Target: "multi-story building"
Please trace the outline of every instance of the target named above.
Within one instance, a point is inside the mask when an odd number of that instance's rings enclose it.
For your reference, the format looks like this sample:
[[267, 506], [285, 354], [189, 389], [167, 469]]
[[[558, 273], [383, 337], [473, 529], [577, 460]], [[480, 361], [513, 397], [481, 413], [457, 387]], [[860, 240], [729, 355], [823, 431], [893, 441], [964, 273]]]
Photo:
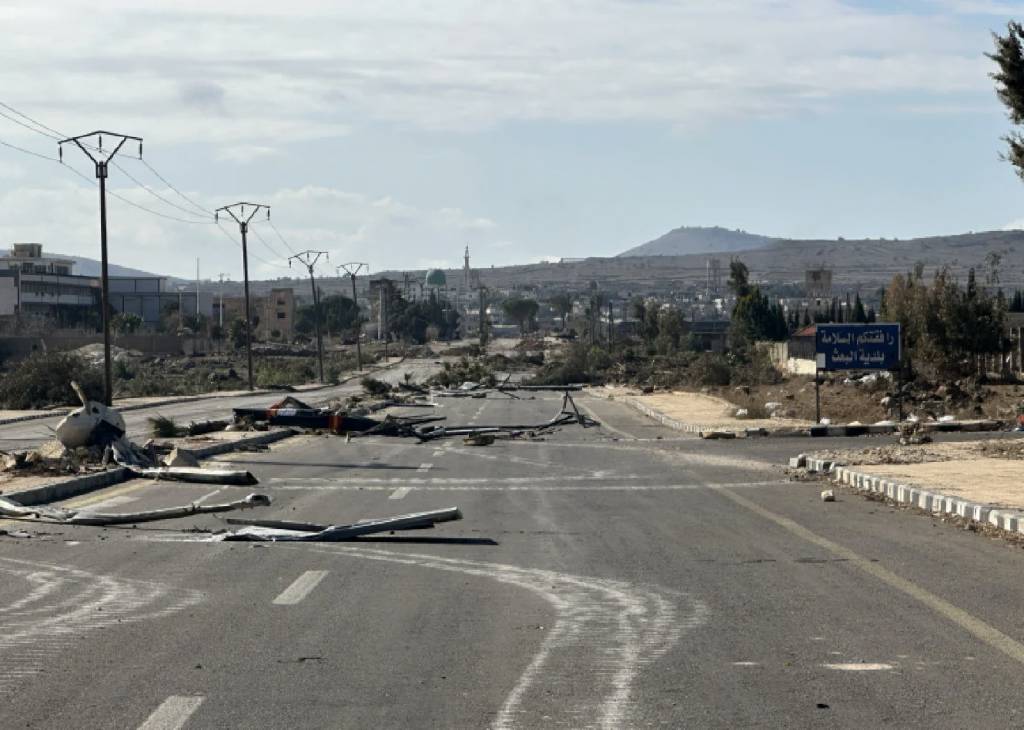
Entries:
[[[251, 297], [251, 308], [256, 323], [253, 331], [257, 339], [289, 342], [294, 337], [296, 306], [293, 288], [274, 288], [265, 296]], [[221, 306], [223, 306], [223, 319], [225, 328], [235, 319], [245, 320], [245, 297], [224, 297], [222, 301], [214, 302], [214, 318], [219, 320]]]
[[56, 326], [88, 326], [98, 322], [100, 289], [99, 280], [93, 277], [78, 276], [73, 273], [74, 259], [44, 256], [42, 243], [15, 243], [10, 251], [0, 257], [0, 320], [20, 323], [36, 320]]

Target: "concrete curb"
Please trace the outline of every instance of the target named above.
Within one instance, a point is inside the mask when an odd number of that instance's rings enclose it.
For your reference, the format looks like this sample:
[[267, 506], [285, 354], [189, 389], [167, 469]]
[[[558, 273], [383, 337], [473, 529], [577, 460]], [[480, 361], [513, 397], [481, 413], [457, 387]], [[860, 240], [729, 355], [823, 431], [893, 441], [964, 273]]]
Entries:
[[[22, 491], [5, 494], [25, 506], [49, 503], [62, 500], [128, 481], [133, 478], [132, 472], [124, 467], [116, 467], [106, 471], [72, 477], [42, 485]], [[218, 443], [190, 450], [199, 458], [207, 458], [211, 456], [242, 450], [250, 446], [265, 445], [289, 438], [300, 433], [292, 429], [283, 429], [237, 440]]]
[[[406, 358], [402, 357], [399, 361], [378, 367], [369, 367], [365, 370], [341, 379], [336, 383], [322, 385], [293, 393], [286, 391], [261, 389], [241, 394], [225, 394], [213, 393], [188, 396], [181, 396], [144, 404], [135, 404], [124, 406], [114, 406], [119, 412], [124, 412], [204, 400], [265, 395], [314, 393], [319, 390], [335, 387], [360, 377], [364, 377], [371, 372], [377, 372], [398, 366], [404, 362]], [[64, 417], [76, 409], [69, 408], [65, 410], [56, 410], [41, 414], [29, 415], [0, 420], [0, 426], [26, 421], [39, 420], [54, 417]]]
[[[881, 424], [828, 425], [814, 425], [804, 428], [799, 427], [757, 428], [725, 428], [707, 425], [685, 423], [670, 417], [632, 397], [622, 397], [617, 399], [626, 403], [647, 416], [670, 428], [684, 432], [693, 433], [704, 439], [727, 439], [757, 437], [850, 437], [866, 435], [880, 435], [897, 433], [897, 425]], [[975, 421], [927, 422], [921, 424], [922, 432], [970, 432], [999, 430], [1000, 425], [999, 421], [977, 420]]]
[[1014, 510], [995, 508], [991, 505], [943, 494], [933, 489], [926, 489], [858, 471], [830, 461], [803, 457], [796, 457], [790, 460], [790, 466], [795, 468], [804, 467], [808, 473], [824, 473], [837, 483], [849, 486], [860, 491], [882, 495], [896, 503], [918, 508], [932, 513], [953, 515], [982, 524], [986, 524], [1011, 533], [1024, 535], [1024, 513]]

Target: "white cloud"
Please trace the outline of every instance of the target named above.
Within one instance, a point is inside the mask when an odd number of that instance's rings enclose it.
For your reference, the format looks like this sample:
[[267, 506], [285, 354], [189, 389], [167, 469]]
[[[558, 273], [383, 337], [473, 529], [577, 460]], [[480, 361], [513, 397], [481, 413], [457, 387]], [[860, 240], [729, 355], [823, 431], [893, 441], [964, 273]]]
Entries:
[[[636, 3], [625, 0], [520, 0], [512, 4], [456, 0], [427, 4], [401, 0], [382, 0], [372, 3], [295, 2], [256, 10], [227, 0], [210, 0], [141, 10], [133, 3], [13, 5], [4, 8], [5, 43], [0, 49], [0, 86], [8, 100], [45, 113], [61, 129], [79, 131], [116, 120], [125, 132], [146, 135], [163, 144], [200, 138], [240, 147], [347, 134], [352, 124], [379, 120], [426, 128], [467, 129], [513, 120], [650, 120], [681, 124], [712, 117], [768, 114], [819, 107], [823, 101], [847, 94], [906, 92], [945, 95], [989, 88], [988, 65], [974, 35], [960, 29], [954, 11], [943, 15], [875, 11], [836, 0], [695, 0]], [[996, 12], [995, 3], [955, 3], [954, 9]]]
[[[330, 251], [330, 262], [321, 266], [321, 274], [334, 275], [336, 265], [346, 261], [365, 261], [374, 271], [398, 265], [409, 268], [428, 260], [460, 263], [467, 230], [479, 231], [478, 222], [483, 219], [453, 208], [423, 209], [388, 197], [377, 198], [327, 187], [282, 188], [268, 195], [242, 195], [272, 206], [272, 224], [261, 215], [253, 220], [249, 235], [250, 277], [263, 279], [297, 274], [285, 261], [293, 251], [308, 249]], [[203, 277], [226, 271], [234, 280], [242, 277], [238, 225], [223, 215], [220, 228], [206, 219], [169, 206], [141, 188], [110, 184], [108, 204], [110, 262], [157, 273], [193, 277], [196, 256], [200, 257]], [[50, 251], [99, 258], [97, 189], [70, 176], [48, 187], [22, 186], [0, 191], [0, 249], [15, 241], [39, 241]], [[154, 185], [153, 192], [188, 209], [190, 205], [176, 196], [174, 191]], [[187, 223], [161, 218], [127, 204], [125, 200], [174, 217], [195, 222]], [[188, 191], [187, 196], [212, 210], [214, 203]], [[407, 258], [408, 252], [415, 252], [413, 261]]]
[[278, 155], [281, 153], [279, 149], [269, 146], [255, 145], [237, 145], [233, 146], [222, 147], [218, 150], [215, 157], [218, 161], [238, 163], [248, 163], [257, 160]]

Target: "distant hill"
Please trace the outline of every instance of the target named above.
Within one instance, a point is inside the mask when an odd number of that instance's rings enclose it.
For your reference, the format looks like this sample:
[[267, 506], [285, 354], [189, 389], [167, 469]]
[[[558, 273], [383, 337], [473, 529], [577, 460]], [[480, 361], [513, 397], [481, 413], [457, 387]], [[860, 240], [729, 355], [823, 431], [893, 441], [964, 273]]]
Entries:
[[676, 256], [703, 253], [716, 253], [758, 249], [769, 245], [778, 239], [749, 233], [739, 230], [731, 230], [717, 227], [681, 227], [673, 230], [658, 238], [620, 253], [617, 257]]

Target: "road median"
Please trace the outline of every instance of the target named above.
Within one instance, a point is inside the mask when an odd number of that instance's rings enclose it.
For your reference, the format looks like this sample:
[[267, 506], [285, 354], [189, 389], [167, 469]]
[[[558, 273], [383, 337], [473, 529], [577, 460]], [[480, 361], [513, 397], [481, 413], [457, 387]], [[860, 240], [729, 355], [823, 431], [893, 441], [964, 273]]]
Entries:
[[796, 457], [789, 462], [790, 467], [823, 476], [837, 484], [944, 518], [953, 518], [1024, 537], [1024, 486], [1020, 479], [1020, 460], [1024, 455], [1024, 439], [962, 442], [909, 447], [889, 446], [845, 453], [829, 453]]

